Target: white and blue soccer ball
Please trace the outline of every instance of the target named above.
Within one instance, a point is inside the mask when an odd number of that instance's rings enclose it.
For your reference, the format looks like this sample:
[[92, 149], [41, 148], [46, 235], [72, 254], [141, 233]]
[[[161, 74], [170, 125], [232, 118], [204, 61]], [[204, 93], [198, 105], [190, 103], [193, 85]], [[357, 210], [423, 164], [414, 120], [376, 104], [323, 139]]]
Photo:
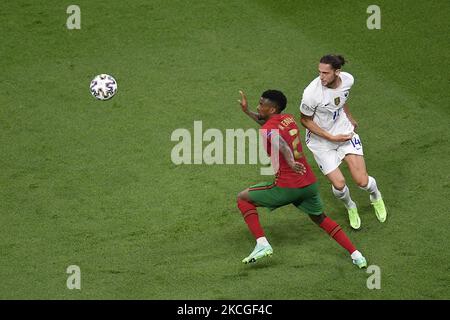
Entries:
[[91, 81], [90, 85], [90, 89], [92, 96], [99, 100], [108, 100], [112, 98], [116, 94], [117, 90], [117, 81], [111, 75], [105, 74], [99, 74]]

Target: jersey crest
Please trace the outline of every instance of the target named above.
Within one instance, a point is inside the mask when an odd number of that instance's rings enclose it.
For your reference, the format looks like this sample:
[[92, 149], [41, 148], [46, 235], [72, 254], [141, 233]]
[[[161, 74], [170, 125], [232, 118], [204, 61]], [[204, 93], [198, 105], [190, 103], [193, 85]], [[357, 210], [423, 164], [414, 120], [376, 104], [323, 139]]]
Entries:
[[334, 100], [334, 104], [337, 106], [339, 106], [340, 102], [340, 97], [336, 97]]

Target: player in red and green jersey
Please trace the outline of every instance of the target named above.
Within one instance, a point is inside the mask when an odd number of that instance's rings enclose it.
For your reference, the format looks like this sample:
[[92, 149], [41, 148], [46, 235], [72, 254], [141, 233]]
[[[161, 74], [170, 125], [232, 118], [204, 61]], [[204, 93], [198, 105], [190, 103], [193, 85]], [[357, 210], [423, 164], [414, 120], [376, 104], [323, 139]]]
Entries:
[[243, 263], [252, 263], [263, 257], [272, 255], [273, 250], [266, 237], [259, 221], [257, 207], [265, 207], [271, 210], [290, 204], [307, 213], [312, 220], [323, 229], [344, 248], [348, 251], [354, 264], [361, 268], [367, 267], [366, 259], [362, 255], [354, 246], [340, 226], [323, 212], [323, 205], [318, 190], [316, 179], [302, 151], [298, 127], [292, 115], [282, 113], [286, 106], [287, 100], [284, 94], [277, 90], [267, 90], [261, 96], [257, 109], [257, 113], [248, 110], [248, 104], [245, 94], [240, 90], [241, 98], [239, 102], [243, 111], [250, 117], [262, 126], [261, 132], [267, 143], [266, 150], [276, 171], [275, 182], [258, 184], [244, 190], [238, 194], [237, 204], [251, 232], [256, 240], [256, 247], [249, 256], [243, 259]]

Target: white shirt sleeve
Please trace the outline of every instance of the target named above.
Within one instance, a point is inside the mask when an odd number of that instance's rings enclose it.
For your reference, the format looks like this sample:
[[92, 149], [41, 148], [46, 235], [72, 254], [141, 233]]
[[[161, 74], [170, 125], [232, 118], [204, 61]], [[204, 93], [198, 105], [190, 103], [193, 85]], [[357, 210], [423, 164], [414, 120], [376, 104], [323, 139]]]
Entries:
[[305, 115], [308, 116], [312, 116], [314, 113], [317, 106], [313, 98], [313, 95], [309, 93], [309, 90], [305, 90], [303, 94], [302, 100], [300, 106], [300, 112]]
[[345, 75], [347, 79], [346, 78], [347, 82], [346, 85], [350, 87], [352, 87], [354, 83], [354, 78], [351, 74], [346, 72], [342, 72], [343, 75]]
[[351, 86], [353, 86], [355, 81], [354, 77], [350, 74], [349, 75], [351, 79]]

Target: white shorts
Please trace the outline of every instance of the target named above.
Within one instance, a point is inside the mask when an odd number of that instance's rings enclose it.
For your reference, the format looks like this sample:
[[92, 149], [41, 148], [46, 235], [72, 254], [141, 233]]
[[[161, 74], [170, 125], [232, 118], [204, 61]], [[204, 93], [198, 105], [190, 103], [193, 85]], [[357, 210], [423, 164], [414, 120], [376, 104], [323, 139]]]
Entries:
[[342, 161], [347, 154], [363, 155], [363, 149], [361, 141], [358, 134], [354, 134], [352, 139], [348, 141], [341, 143], [334, 143], [332, 144], [334, 147], [327, 150], [326, 149], [318, 148], [319, 149], [309, 147], [313, 154], [314, 158], [323, 174], [326, 175], [334, 170], [339, 167]]

